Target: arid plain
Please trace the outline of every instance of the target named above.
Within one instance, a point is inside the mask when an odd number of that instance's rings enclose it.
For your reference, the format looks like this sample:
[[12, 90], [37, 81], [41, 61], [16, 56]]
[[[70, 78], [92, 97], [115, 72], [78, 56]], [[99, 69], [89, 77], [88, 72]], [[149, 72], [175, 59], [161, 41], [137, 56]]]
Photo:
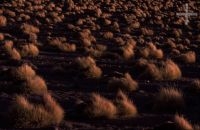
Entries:
[[[200, 130], [200, 15], [200, 2], [191, 0], [177, 1], [171, 0], [71, 0], [0, 0], [0, 129], [33, 129], [78, 130]], [[189, 17], [189, 22], [187, 25], [184, 16], [177, 16], [177, 13], [182, 13], [187, 12], [185, 6], [187, 3], [189, 12], [198, 15]]]

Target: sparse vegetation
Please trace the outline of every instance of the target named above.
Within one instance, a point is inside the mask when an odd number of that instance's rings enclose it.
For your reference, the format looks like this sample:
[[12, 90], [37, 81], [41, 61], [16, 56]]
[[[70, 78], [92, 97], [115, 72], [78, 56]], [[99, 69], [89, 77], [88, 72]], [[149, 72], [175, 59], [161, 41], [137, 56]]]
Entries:
[[47, 92], [47, 87], [46, 83], [42, 78], [38, 76], [35, 76], [31, 78], [28, 78], [25, 82], [23, 87], [25, 88], [22, 90], [33, 93], [42, 94]]
[[2, 16], [0, 16], [0, 27], [2, 27], [7, 25], [7, 21], [6, 17]]
[[112, 39], [113, 37], [113, 33], [111, 32], [105, 32], [103, 35], [104, 38], [107, 39]]
[[106, 118], [115, 118], [117, 113], [117, 109], [115, 105], [112, 102], [105, 98], [99, 95], [100, 94], [93, 93], [91, 96], [91, 104], [86, 108], [85, 112], [87, 113], [89, 117], [93, 117], [94, 119], [94, 117], [99, 118], [103, 117]]
[[4, 39], [4, 34], [2, 33], [0, 33], [0, 41], [3, 41]]
[[187, 122], [187, 118], [186, 120], [183, 116], [176, 114], [174, 117], [174, 121], [176, 125], [176, 127], [180, 130], [194, 130], [192, 125], [188, 120]]
[[191, 90], [195, 92], [200, 92], [200, 80], [198, 79], [194, 79], [190, 82], [192, 83], [188, 86], [190, 90]]
[[184, 100], [183, 95], [181, 91], [175, 88], [170, 87], [168, 88], [161, 88], [156, 96], [155, 107], [157, 109], [164, 111], [176, 111], [182, 109], [184, 106]]
[[133, 57], [134, 56], [134, 52], [133, 48], [134, 50], [134, 45], [130, 44], [127, 44], [121, 48], [123, 52], [123, 57], [127, 60]]
[[180, 61], [184, 62], [185, 63], [195, 63], [196, 61], [196, 53], [194, 51], [191, 51], [187, 52], [183, 54], [182, 54], [178, 57]]
[[21, 61], [21, 56], [19, 52], [13, 47], [13, 42], [11, 41], [6, 41], [4, 45], [4, 47], [6, 51], [7, 54], [9, 55], [10, 59], [19, 61], [20, 59]]
[[37, 48], [38, 47], [33, 44], [28, 44], [23, 46], [22, 47], [21, 54], [23, 57], [28, 56], [34, 57], [39, 55], [39, 49]]
[[92, 45], [93, 41], [95, 44], [96, 40], [95, 37], [94, 37], [89, 29], [83, 29], [85, 30], [81, 30], [83, 31], [79, 33], [81, 42], [83, 46], [87, 47]]
[[[30, 129], [34, 128], [39, 129], [113, 129], [176, 130], [200, 130], [199, 123], [199, 102], [198, 104], [200, 89], [199, 73], [200, 61], [200, 36], [199, 31], [200, 27], [199, 16], [191, 16], [188, 21], [184, 16], [175, 15], [178, 13], [183, 13], [187, 12], [194, 13], [199, 13], [198, 2], [194, 0], [179, 1], [173, 0], [99, 0], [0, 0], [0, 118], [0, 129]], [[58, 100], [61, 106], [55, 101], [53, 97]], [[180, 113], [184, 114], [189, 120], [183, 117]], [[64, 118], [64, 109], [66, 113], [66, 118]], [[187, 5], [184, 4], [188, 4], [188, 11], [185, 9]]]
[[120, 89], [128, 91], [134, 91], [138, 89], [138, 83], [134, 80], [132, 78], [130, 74], [129, 73], [125, 73], [124, 76], [125, 77], [119, 78], [113, 77], [113, 78], [109, 80], [108, 85], [108, 86], [110, 89], [114, 89], [116, 90]]
[[66, 39], [64, 39], [64, 40], [60, 38], [61, 39], [57, 38], [52, 38], [54, 39], [49, 39], [49, 43], [48, 41], [49, 45], [50, 45], [57, 48], [62, 51], [67, 52], [75, 52], [76, 50], [76, 46], [77, 45], [73, 44], [66, 43]]
[[81, 72], [82, 70], [83, 72], [83, 74], [88, 77], [91, 78], [100, 78], [102, 74], [102, 73], [101, 69], [97, 66], [96, 67], [96, 63], [94, 59], [88, 56], [89, 57], [80, 57], [76, 58], [75, 62], [78, 66]]
[[140, 51], [140, 55], [143, 55], [141, 56], [145, 58], [152, 57], [158, 59], [162, 59], [164, 55], [162, 50], [161, 49], [157, 49], [157, 47], [152, 43], [148, 43], [147, 47], [146, 47], [141, 50]]
[[37, 105], [33, 103], [30, 102], [26, 97], [22, 96], [16, 96], [16, 98], [10, 111], [10, 113], [12, 117], [11, 119], [13, 124], [15, 128], [38, 128], [50, 126], [59, 124], [62, 120], [64, 116], [64, 113], [62, 109], [54, 100], [49, 94], [45, 94], [44, 97], [44, 105]]
[[23, 33], [31, 35], [29, 34], [36, 34], [40, 32], [39, 28], [36, 27], [32, 25], [28, 24], [24, 24], [20, 27], [23, 32]]
[[13, 71], [13, 76], [20, 80], [27, 80], [31, 79], [31, 78], [36, 76], [36, 74], [34, 70], [33, 71], [32, 67], [27, 64], [23, 64], [23, 65], [19, 67], [14, 70]]
[[164, 67], [162, 68], [161, 69], [162, 74], [163, 78], [164, 79], [169, 80], [173, 80], [180, 79], [182, 75], [182, 73], [178, 65], [173, 62], [174, 61], [167, 59], [169, 60], [166, 60], [165, 64], [164, 62]]
[[117, 96], [117, 97], [116, 101], [119, 115], [123, 117], [128, 118], [137, 116], [137, 109], [136, 107], [130, 99], [128, 99], [128, 98], [122, 91], [118, 91]]
[[172, 60], [168, 59], [165, 61], [160, 63], [162, 64], [159, 66], [153, 63], [152, 61], [148, 62], [147, 60], [141, 59], [136, 63], [136, 66], [142, 70], [142, 73], [139, 75], [142, 77], [151, 79], [156, 80], [172, 80], [170, 81], [180, 79], [182, 75], [182, 73], [178, 65], [173, 62]]

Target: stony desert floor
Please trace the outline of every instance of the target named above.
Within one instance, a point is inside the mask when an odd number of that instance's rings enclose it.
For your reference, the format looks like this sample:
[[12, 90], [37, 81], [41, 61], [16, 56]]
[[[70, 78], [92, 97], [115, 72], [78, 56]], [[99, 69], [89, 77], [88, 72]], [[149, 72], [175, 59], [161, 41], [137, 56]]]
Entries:
[[[200, 20], [200, 2], [191, 0], [177, 1], [171, 0], [65, 0], [0, 0], [0, 129], [28, 129], [97, 130], [200, 130], [200, 125]], [[178, 17], [176, 13], [184, 13], [186, 3], [188, 3], [189, 11], [199, 15], [191, 17], [187, 26], [183, 17]]]

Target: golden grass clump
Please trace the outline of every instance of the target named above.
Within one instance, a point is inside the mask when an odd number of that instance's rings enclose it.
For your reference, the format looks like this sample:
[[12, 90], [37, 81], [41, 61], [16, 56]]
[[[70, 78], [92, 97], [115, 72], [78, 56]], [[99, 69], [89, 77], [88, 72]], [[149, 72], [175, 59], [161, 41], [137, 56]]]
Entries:
[[13, 73], [14, 77], [15, 75], [17, 79], [22, 80], [27, 80], [31, 78], [36, 76], [36, 74], [34, 70], [33, 71], [32, 67], [27, 64], [25, 64], [21, 65], [21, 66], [16, 68]]
[[157, 109], [163, 111], [176, 111], [182, 109], [184, 106], [184, 100], [182, 91], [179, 90], [175, 88], [171, 87], [167, 88], [161, 88], [156, 96], [155, 107]]
[[8, 40], [10, 41], [5, 41], [4, 47], [6, 51], [8, 51], [12, 49], [13, 47], [13, 41]]
[[25, 97], [21, 96], [17, 96], [16, 99], [16, 101], [12, 104], [14, 104], [11, 110], [12, 121], [12, 125], [16, 128], [31, 128], [43, 127], [48, 126], [51, 121], [50, 120], [50, 115], [48, 113], [42, 106], [36, 105], [31, 104]]
[[4, 34], [2, 33], [0, 33], [0, 41], [3, 41], [4, 39]]
[[90, 78], [100, 78], [102, 74], [102, 72], [101, 68], [100, 68], [97, 66], [95, 61], [92, 57], [88, 56], [89, 57], [79, 57], [75, 59], [75, 62], [78, 66], [80, 70], [84, 71], [84, 75]]
[[148, 43], [147, 47], [146, 47], [141, 50], [140, 51], [140, 55], [145, 58], [151, 57], [154, 58], [158, 59], [162, 59], [164, 55], [162, 50], [161, 49], [157, 49], [157, 47], [152, 43]]
[[140, 77], [153, 79], [154, 80], [176, 80], [181, 78], [182, 74], [182, 73], [178, 65], [173, 62], [172, 60], [168, 59], [166, 61], [162, 62], [160, 66], [157, 65], [150, 61], [148, 61], [144, 59], [140, 59], [136, 64], [136, 66], [141, 72]]
[[180, 36], [183, 34], [181, 29], [173, 29], [172, 33], [173, 33], [176, 38], [182, 37]]
[[15, 128], [38, 128], [50, 126], [54, 125], [58, 125], [62, 120], [64, 116], [64, 112], [63, 110], [55, 101], [49, 94], [43, 95], [44, 105], [34, 104], [29, 101], [28, 100], [28, 99], [23, 96], [16, 96], [16, 98], [10, 111], [11, 119], [12, 123]]
[[162, 79], [162, 75], [159, 69], [156, 65], [152, 63], [148, 63], [147, 65], [146, 63], [146, 68], [145, 69], [143, 74], [142, 72], [142, 76], [146, 76], [148, 78], [156, 80], [161, 80]]
[[104, 38], [107, 39], [112, 39], [113, 37], [113, 33], [111, 32], [105, 32], [103, 35]]
[[34, 77], [27, 79], [24, 84], [24, 91], [28, 91], [33, 93], [42, 94], [47, 92], [47, 86], [45, 80], [44, 82], [44, 78], [43, 80], [40, 76], [34, 76]]
[[34, 93], [40, 95], [46, 93], [47, 93], [47, 87], [46, 83], [43, 78], [42, 79], [39, 75], [38, 77], [35, 72], [32, 68], [32, 67], [26, 64], [24, 64], [19, 67], [18, 67], [12, 72], [14, 77], [18, 80], [24, 81], [22, 82], [24, 83], [20, 86], [19, 87], [20, 92], [30, 93]]
[[115, 105], [109, 100], [103, 97], [98, 94], [94, 93], [92, 93], [91, 98], [91, 104], [85, 109], [86, 115], [87, 113], [89, 117], [96, 118], [107, 118], [111, 119], [116, 117], [117, 111], [117, 109]]
[[63, 120], [64, 116], [64, 111], [61, 106], [60, 106], [50, 94], [46, 93], [45, 93], [43, 97], [44, 98], [45, 106], [46, 110], [50, 113], [48, 114], [51, 114], [53, 120], [52, 123], [54, 124], [58, 124]]
[[85, 73], [86, 76], [92, 78], [100, 78], [102, 74], [102, 71], [100, 67], [99, 69], [99, 67], [95, 65], [91, 65]]
[[7, 53], [9, 54], [11, 59], [13, 60], [17, 60], [17, 61], [21, 60], [21, 56], [19, 52], [14, 48]]
[[98, 9], [95, 9], [95, 13], [96, 17], [100, 17], [102, 14], [102, 12], [100, 8], [96, 8]]
[[33, 44], [26, 44], [28, 45], [23, 45], [21, 51], [21, 55], [24, 57], [28, 56], [33, 57], [35, 57], [39, 55], [39, 49], [37, 48], [38, 47]]
[[150, 29], [145, 28], [141, 28], [141, 31], [143, 35], [151, 36], [154, 35], [154, 31]]
[[134, 55], [134, 49], [133, 51], [134, 47], [132, 44], [126, 44], [126, 45], [121, 48], [121, 49], [123, 52], [123, 57], [127, 60], [133, 57]]
[[183, 54], [182, 54], [178, 57], [180, 61], [184, 62], [185, 63], [195, 63], [196, 61], [196, 53], [194, 51], [191, 51], [187, 52]]
[[194, 130], [193, 127], [193, 125], [186, 119], [182, 116], [177, 114], [174, 116], [174, 121], [176, 126], [178, 129], [179, 130]]
[[116, 90], [120, 89], [128, 91], [134, 91], [138, 89], [138, 83], [134, 80], [132, 78], [130, 74], [129, 73], [125, 73], [124, 76], [125, 77], [119, 78], [114, 77], [110, 80], [109, 80], [108, 84], [109, 88], [114, 89], [118, 89]]
[[66, 8], [70, 11], [75, 7], [74, 1], [72, 0], [66, 0], [65, 4]]
[[48, 44], [52, 46], [60, 46], [58, 45], [62, 44], [62, 40], [61, 40], [58, 38], [52, 38], [51, 40], [50, 38]]
[[29, 35], [33, 33], [36, 34], [40, 32], [39, 28], [36, 27], [32, 25], [28, 24], [24, 23], [26, 24], [22, 24], [21, 27], [20, 27], [23, 32], [23, 33], [28, 34], [29, 34]]
[[100, 44], [96, 44], [95, 46], [90, 47], [86, 47], [84, 48], [87, 53], [94, 57], [101, 57], [107, 49], [107, 46], [105, 45]]
[[168, 80], [173, 80], [180, 79], [182, 75], [182, 73], [178, 65], [171, 60], [169, 59], [165, 61], [164, 64], [164, 65], [161, 69], [162, 74], [163, 78], [163, 79]]
[[130, 99], [128, 99], [128, 97], [120, 90], [119, 92], [118, 90], [116, 102], [118, 110], [119, 117], [120, 116], [124, 117], [126, 118], [138, 116], [137, 115], [138, 112], [136, 107]]
[[13, 47], [13, 42], [11, 41], [6, 41], [4, 45], [4, 47], [6, 51], [6, 52], [10, 57], [10, 59], [14, 60], [18, 60], [16, 61], [21, 60], [21, 56], [19, 52], [17, 51], [18, 50]]
[[48, 44], [49, 42], [49, 46], [50, 45], [57, 48], [62, 51], [67, 52], [75, 52], [76, 50], [76, 45], [74, 44], [65, 43], [66, 40], [63, 40], [58, 38], [54, 38], [54, 39], [49, 40]]
[[0, 27], [3, 27], [7, 25], [7, 21], [6, 17], [1, 15], [0, 18]]
[[94, 36], [92, 35], [90, 30], [89, 29], [85, 29], [83, 30], [79, 33], [81, 42], [83, 45], [83, 46], [87, 47], [92, 45], [93, 42], [96, 42], [96, 40]]
[[162, 78], [162, 74], [160, 72], [159, 66], [158, 68], [154, 63], [148, 61], [148, 60], [142, 58], [138, 60], [136, 64], [136, 68], [137, 68], [141, 71], [139, 75], [139, 77], [151, 79], [156, 80], [161, 80]]
[[76, 50], [76, 45], [75, 44], [63, 43], [61, 44], [59, 44], [58, 48], [63, 51], [66, 52], [75, 52]]
[[95, 62], [95, 61], [92, 57], [88, 56], [89, 57], [78, 57], [75, 62], [79, 65], [79, 67], [84, 69], [89, 68], [89, 66], [97, 64]]

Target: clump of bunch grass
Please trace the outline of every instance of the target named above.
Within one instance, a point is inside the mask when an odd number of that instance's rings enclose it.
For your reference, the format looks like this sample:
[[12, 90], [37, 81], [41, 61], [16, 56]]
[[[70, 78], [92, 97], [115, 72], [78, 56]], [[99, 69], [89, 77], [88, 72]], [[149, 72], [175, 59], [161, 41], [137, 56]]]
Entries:
[[14, 70], [13, 71], [13, 76], [14, 76], [19, 80], [27, 80], [35, 76], [36, 76], [36, 72], [32, 69], [32, 67], [27, 64], [24, 64], [18, 67]]
[[200, 80], [198, 79], [193, 79], [190, 83], [188, 87], [189, 87], [190, 90], [198, 93], [200, 92]]
[[96, 41], [95, 37], [94, 37], [89, 29], [85, 29], [83, 30], [79, 33], [80, 37], [81, 43], [84, 47], [87, 47], [93, 45], [91, 44], [96, 42]]
[[50, 45], [57, 48], [62, 51], [65, 52], [75, 52], [76, 50], [76, 45], [74, 44], [70, 44], [65, 42], [58, 38], [53, 38], [55, 39], [51, 39], [49, 42], [49, 46]]
[[188, 63], [189, 64], [197, 62], [196, 61], [196, 53], [194, 51], [190, 51], [183, 54], [180, 54], [180, 56], [178, 56], [178, 58], [181, 62]]
[[182, 74], [182, 73], [178, 65], [172, 61], [173, 60], [168, 59], [165, 61], [161, 62], [161, 66], [160, 64], [159, 66], [150, 61], [150, 62], [146, 60], [142, 59], [141, 59], [136, 63], [136, 67], [140, 69], [143, 72], [140, 75], [140, 77], [149, 78], [155, 80], [176, 80], [181, 78]]
[[181, 91], [177, 89], [172, 87], [167, 87], [169, 88], [161, 88], [157, 94], [156, 93], [155, 105], [154, 107], [159, 110], [164, 111], [174, 112], [180, 110], [184, 107], [184, 100], [182, 91]]
[[87, 108], [86, 107], [85, 112], [89, 117], [94, 118], [106, 118], [110, 119], [115, 118], [117, 113], [117, 109], [115, 105], [109, 100], [103, 97], [96, 93], [92, 93], [91, 98], [91, 102]]
[[35, 57], [39, 55], [39, 49], [37, 48], [38, 47], [33, 44], [26, 44], [28, 45], [23, 45], [21, 51], [22, 52], [20, 52], [23, 57], [30, 56], [31, 57]]
[[23, 64], [12, 71], [12, 75], [16, 78], [16, 80], [22, 81], [22, 85], [18, 87], [21, 92], [30, 93], [42, 94], [47, 92], [47, 87], [46, 83], [43, 78], [40, 78], [42, 77], [36, 75], [36, 73], [32, 68], [32, 67], [27, 64]]
[[129, 73], [125, 73], [124, 76], [125, 77], [119, 78], [113, 77], [113, 78], [109, 80], [108, 85], [108, 86], [110, 89], [114, 89], [116, 90], [121, 89], [127, 91], [134, 91], [138, 89], [138, 83], [134, 80], [132, 78], [130, 74]]
[[119, 92], [118, 90], [116, 102], [118, 110], [118, 114], [121, 118], [122, 117], [128, 118], [137, 116], [137, 114], [138, 112], [136, 107], [130, 99], [128, 99], [127, 95], [120, 90]]
[[0, 27], [3, 27], [7, 25], [7, 21], [6, 17], [1, 15], [0, 18]]
[[86, 57], [79, 57], [75, 59], [75, 62], [80, 70], [81, 71], [83, 71], [83, 73], [86, 77], [91, 78], [100, 78], [102, 74], [101, 68], [100, 68], [97, 66], [95, 61], [92, 57], [88, 56]]
[[40, 32], [39, 28], [36, 27], [32, 25], [24, 23], [25, 24], [22, 24], [20, 28], [24, 34], [30, 34], [28, 35], [35, 34], [36, 34]]
[[169, 59], [168, 59], [163, 63], [163, 67], [161, 67], [161, 71], [163, 79], [168, 80], [173, 80], [180, 79], [182, 75], [182, 73], [178, 65], [171, 60]]
[[37, 128], [46, 127], [54, 125], [58, 125], [62, 120], [64, 117], [64, 112], [63, 110], [57, 102], [52, 98], [50, 94], [47, 94], [43, 95], [43, 104], [39, 104], [31, 103], [26, 97], [18, 95], [13, 103], [13, 104], [10, 110], [10, 115], [9, 117], [12, 123], [13, 127], [18, 128]]
[[5, 50], [10, 59], [18, 61], [21, 60], [21, 56], [19, 52], [18, 52], [16, 48], [13, 47], [13, 42], [11, 41], [6, 41], [4, 45]]
[[134, 55], [134, 50], [136, 43], [135, 42], [131, 43], [133, 42], [127, 42], [127, 44], [122, 47], [121, 46], [121, 51], [122, 49], [124, 59], [128, 60], [129, 59], [133, 57]]
[[25, 91], [34, 93], [41, 94], [46, 93], [47, 91], [47, 87], [46, 83], [43, 78], [42, 78], [39, 76], [34, 76], [34, 77], [27, 79], [24, 83], [22, 87], [25, 87], [23, 88], [24, 90]]
[[153, 62], [149, 61], [146, 59], [141, 58], [141, 59], [138, 60], [136, 64], [136, 68], [140, 71], [139, 73], [139, 77], [150, 79], [157, 80], [161, 80], [162, 78], [162, 76], [159, 69]]
[[95, 45], [90, 47], [86, 47], [84, 48], [86, 52], [90, 54], [91, 56], [96, 57], [101, 57], [107, 49], [107, 46], [105, 45], [99, 44], [95, 44]]
[[194, 130], [193, 125], [186, 119], [181, 115], [176, 114], [174, 117], [174, 121], [176, 126], [178, 130]]
[[4, 39], [5, 38], [3, 33], [0, 33], [0, 41], [3, 41]]
[[162, 59], [164, 55], [162, 49], [157, 49], [157, 47], [152, 43], [148, 43], [146, 47], [140, 50], [140, 55], [145, 58], [149, 58], [150, 57], [158, 59]]
[[114, 35], [113, 34], [112, 32], [105, 32], [103, 35], [104, 38], [107, 39], [112, 39]]

